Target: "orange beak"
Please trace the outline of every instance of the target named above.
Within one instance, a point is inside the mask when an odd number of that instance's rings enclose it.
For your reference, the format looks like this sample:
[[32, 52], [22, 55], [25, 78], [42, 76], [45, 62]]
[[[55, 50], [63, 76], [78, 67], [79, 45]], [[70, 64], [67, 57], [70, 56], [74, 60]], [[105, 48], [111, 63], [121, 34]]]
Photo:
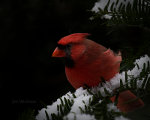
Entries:
[[60, 50], [57, 46], [52, 54], [52, 57], [65, 57], [66, 55], [64, 50]]

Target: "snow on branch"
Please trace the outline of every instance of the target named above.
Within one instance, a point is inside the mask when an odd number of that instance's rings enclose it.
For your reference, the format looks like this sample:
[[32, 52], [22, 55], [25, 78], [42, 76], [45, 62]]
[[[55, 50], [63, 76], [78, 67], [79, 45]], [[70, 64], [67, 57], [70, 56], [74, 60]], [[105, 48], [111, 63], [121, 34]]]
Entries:
[[95, 13], [99, 12], [99, 9], [105, 10], [104, 9], [107, 5], [108, 3], [108, 9], [110, 12], [111, 5], [114, 4], [114, 6], [117, 10], [121, 4], [125, 5], [126, 7], [128, 3], [132, 4], [133, 2], [133, 0], [98, 0], [100, 1], [96, 2], [92, 9], [92, 11], [97, 12]]
[[[120, 80], [121, 80], [123, 85], [127, 84], [127, 82], [130, 83], [133, 78], [138, 78], [137, 81], [137, 88], [141, 88], [141, 84], [142, 84], [144, 79], [140, 80], [139, 78], [142, 71], [148, 67], [149, 67], [150, 62], [150, 58], [146, 55], [145, 56], [140, 58], [141, 59], [138, 59], [134, 62], [135, 66], [132, 70], [124, 71], [123, 72], [119, 74], [119, 73], [114, 76], [109, 82], [103, 83], [102, 87], [101, 84], [97, 87], [95, 87], [93, 88], [93, 92], [101, 91], [102, 95], [105, 96], [106, 96], [105, 91], [104, 92], [105, 88], [108, 92], [109, 90], [109, 93], [113, 93], [113, 89], [114, 90], [120, 87]], [[128, 76], [128, 81], [126, 81], [126, 73]], [[150, 76], [150, 72], [148, 75], [148, 79]]]
[[[66, 120], [95, 120], [102, 117], [103, 114], [108, 113], [105, 115], [108, 115], [114, 118], [114, 120], [129, 120], [120, 114], [118, 116], [119, 110], [114, 103], [108, 101], [106, 96], [110, 96], [114, 94], [113, 91], [121, 87], [122, 86], [128, 87], [132, 87], [131, 83], [136, 77], [136, 89], [142, 88], [144, 89], [146, 88], [146, 84], [150, 81], [150, 58], [146, 55], [138, 59], [134, 62], [135, 66], [132, 70], [125, 71], [119, 74], [119, 73], [115, 76], [108, 82], [99, 84], [99, 86], [89, 89], [91, 90], [81, 88], [77, 89], [74, 93], [69, 92], [65, 95], [60, 98], [55, 102], [51, 105], [48, 105], [47, 108], [44, 108], [40, 110], [38, 115], [36, 116], [36, 120], [53, 120], [53, 119], [57, 120], [61, 118], [61, 119]], [[117, 113], [117, 117], [115, 116], [111, 113]], [[144, 75], [144, 71], [146, 73], [146, 77], [142, 75]], [[98, 110], [98, 116], [97, 113], [97, 108]], [[100, 96], [100, 98], [98, 97], [96, 96]], [[100, 107], [104, 106], [103, 107], [103, 108]], [[101, 98], [103, 97], [104, 99]], [[101, 111], [102, 113], [99, 112]]]
[[145, 14], [149, 14], [148, 9], [150, 9], [149, 6], [149, 2], [145, 0], [99, 0], [99, 1], [95, 3], [95, 4], [91, 10], [93, 13], [94, 11], [95, 16], [89, 17], [91, 18], [89, 19], [91, 20], [95, 19], [93, 18], [98, 16], [96, 15], [100, 15], [100, 18], [109, 19], [107, 20], [115, 19], [120, 20], [129, 18], [134, 15], [135, 19], [143, 19], [142, 15], [141, 15], [143, 11]]

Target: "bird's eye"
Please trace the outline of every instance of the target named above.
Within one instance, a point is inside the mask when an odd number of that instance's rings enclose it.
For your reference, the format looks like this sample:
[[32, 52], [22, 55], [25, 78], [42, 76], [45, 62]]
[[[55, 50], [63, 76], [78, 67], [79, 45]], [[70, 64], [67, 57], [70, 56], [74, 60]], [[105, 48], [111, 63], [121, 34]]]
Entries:
[[57, 47], [62, 50], [70, 48], [72, 46], [70, 44], [66, 45], [64, 45], [58, 44]]
[[66, 45], [64, 45], [58, 44], [57, 46], [58, 48], [63, 50], [64, 49], [66, 48]]
[[68, 44], [67, 46], [66, 44], [66, 48], [70, 49], [71, 45], [72, 44]]

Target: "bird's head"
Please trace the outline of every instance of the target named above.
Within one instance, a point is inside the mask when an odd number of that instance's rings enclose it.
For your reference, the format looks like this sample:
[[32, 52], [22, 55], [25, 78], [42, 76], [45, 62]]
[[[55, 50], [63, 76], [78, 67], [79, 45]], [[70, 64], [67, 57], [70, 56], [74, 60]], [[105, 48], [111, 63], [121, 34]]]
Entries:
[[65, 65], [69, 67], [73, 66], [75, 60], [76, 62], [82, 55], [85, 52], [86, 48], [86, 47], [84, 43], [85, 43], [86, 37], [90, 35], [91, 34], [85, 33], [75, 33], [64, 37], [58, 41], [58, 44], [54, 51], [52, 55], [52, 57], [64, 57], [66, 61], [67, 64]]

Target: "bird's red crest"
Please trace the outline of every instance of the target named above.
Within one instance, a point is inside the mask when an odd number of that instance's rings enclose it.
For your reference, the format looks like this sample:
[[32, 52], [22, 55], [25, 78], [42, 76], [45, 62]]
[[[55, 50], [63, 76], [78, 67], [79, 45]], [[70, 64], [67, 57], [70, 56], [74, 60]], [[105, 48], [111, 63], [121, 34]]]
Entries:
[[67, 45], [65, 44], [73, 43], [77, 43], [83, 41], [86, 37], [90, 35], [89, 33], [75, 33], [70, 35], [69, 35], [62, 38], [58, 41], [58, 44]]

